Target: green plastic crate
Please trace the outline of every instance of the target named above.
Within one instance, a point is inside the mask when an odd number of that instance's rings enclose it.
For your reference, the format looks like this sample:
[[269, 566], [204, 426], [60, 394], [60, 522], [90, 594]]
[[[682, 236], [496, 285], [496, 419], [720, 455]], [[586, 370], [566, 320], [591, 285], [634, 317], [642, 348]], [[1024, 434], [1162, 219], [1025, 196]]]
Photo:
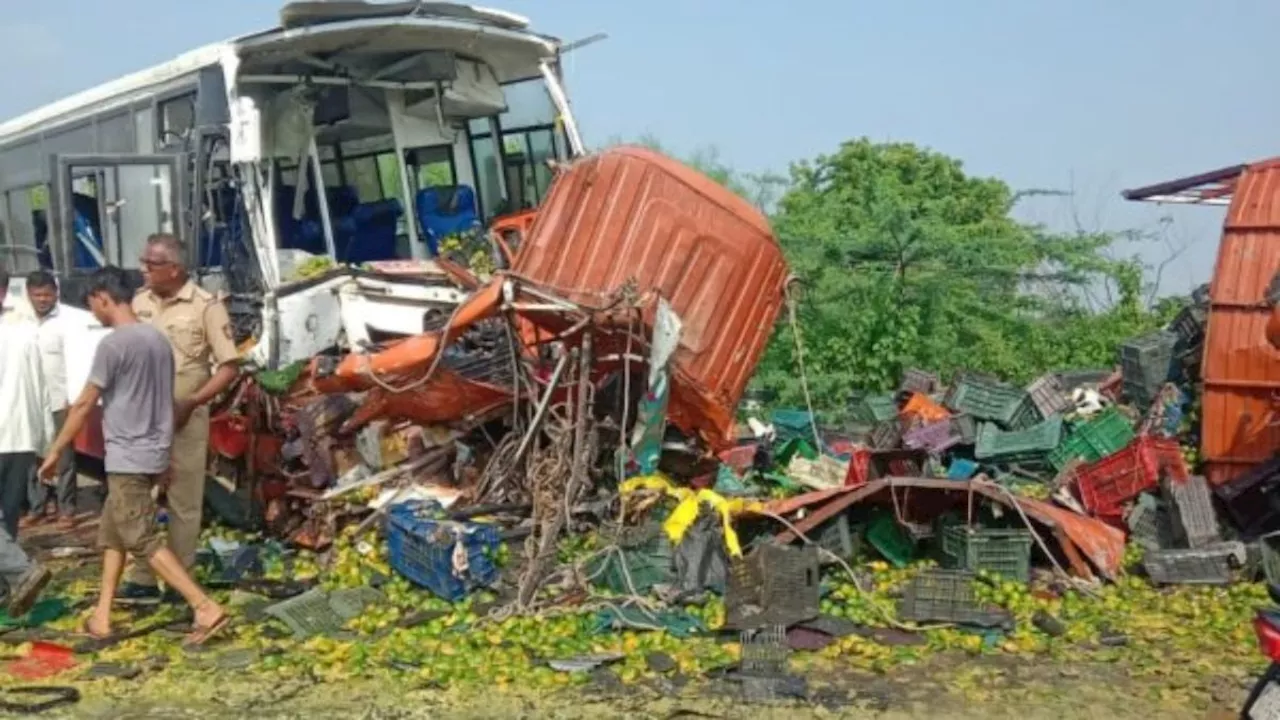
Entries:
[[812, 438], [813, 433], [812, 424], [812, 415], [806, 411], [782, 409], [771, 412], [770, 421], [774, 427], [778, 441], [783, 442], [792, 438]]
[[633, 591], [642, 595], [650, 591], [656, 585], [673, 583], [675, 579], [673, 551], [665, 535], [661, 535], [641, 546], [613, 551], [598, 556], [585, 568], [587, 576], [593, 584], [607, 589], [615, 594], [630, 595]]
[[946, 566], [975, 572], [987, 572], [1024, 583], [1029, 580], [1030, 564], [1030, 554], [1033, 538], [1027, 530], [1005, 530], [952, 526], [944, 529], [942, 548]]
[[1134, 439], [1134, 430], [1129, 420], [1114, 407], [1108, 407], [1086, 422], [1076, 426], [1058, 447], [1050, 453], [1049, 460], [1055, 469], [1060, 469], [1073, 459], [1080, 459], [1088, 463], [1096, 462], [1125, 448]]
[[916, 558], [916, 542], [897, 522], [891, 515], [879, 514], [869, 522], [865, 532], [865, 540], [892, 564], [899, 568], [905, 567]]
[[866, 423], [875, 423], [890, 420], [896, 418], [899, 412], [893, 394], [883, 393], [854, 393], [850, 396], [849, 405], [849, 410], [851, 417], [854, 421]]
[[1061, 441], [1062, 429], [1062, 417], [1057, 415], [1025, 429], [1012, 431], [1003, 431], [991, 423], [984, 423], [979, 427], [975, 450], [975, 457], [980, 460], [1020, 458], [1041, 458], [1056, 448]]
[[944, 405], [953, 411], [970, 415], [976, 419], [993, 421], [1009, 427], [1027, 394], [1021, 389], [989, 379], [966, 375], [959, 378], [953, 383], [944, 400]]

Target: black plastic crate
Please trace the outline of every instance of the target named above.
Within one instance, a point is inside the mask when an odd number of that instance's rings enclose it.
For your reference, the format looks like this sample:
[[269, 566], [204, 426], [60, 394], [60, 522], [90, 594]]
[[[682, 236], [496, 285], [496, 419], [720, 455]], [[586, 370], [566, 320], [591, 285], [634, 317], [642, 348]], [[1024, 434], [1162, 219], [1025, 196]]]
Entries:
[[1145, 548], [1157, 550], [1172, 545], [1172, 535], [1171, 524], [1168, 514], [1155, 497], [1143, 493], [1136, 501], [1125, 520], [1130, 532], [1130, 538]]
[[1202, 476], [1191, 476], [1187, 482], [1179, 482], [1171, 480], [1165, 482], [1165, 491], [1176, 513], [1178, 532], [1190, 548], [1201, 548], [1221, 542], [1221, 535], [1207, 480]]
[[[816, 545], [839, 558], [846, 561], [851, 561], [860, 551], [862, 538], [861, 529], [852, 526], [847, 515], [841, 514], [819, 526], [811, 535]], [[820, 553], [820, 561], [829, 562], [830, 558], [824, 554]]]
[[977, 421], [970, 415], [961, 414], [956, 415], [951, 418], [953, 433], [960, 437], [959, 445], [975, 445], [977, 437]]
[[1280, 455], [1252, 468], [1238, 477], [1217, 487], [1215, 492], [1225, 513], [1237, 530], [1241, 539], [1247, 542], [1280, 530]]
[[820, 557], [817, 548], [812, 546], [794, 547], [765, 543], [754, 548], [747, 557], [735, 561], [731, 566], [725, 594], [726, 626], [733, 629], [750, 629], [773, 625], [787, 626], [819, 616]]
[[1179, 337], [1179, 348], [1189, 348], [1199, 345], [1203, 338], [1207, 314], [1207, 308], [1190, 305], [1182, 308], [1170, 324], [1169, 329]]
[[977, 597], [974, 585], [977, 576], [972, 572], [957, 570], [929, 569], [918, 574], [908, 584], [899, 605], [899, 617], [904, 620], [916, 622], [950, 622], [987, 627], [1005, 626], [1010, 620], [1009, 615], [997, 608], [987, 608]]
[[1089, 370], [1066, 370], [1057, 372], [1056, 375], [1064, 392], [1068, 394], [1075, 389], [1083, 387], [1091, 387], [1096, 388], [1104, 383], [1112, 375], [1112, 370], [1106, 369], [1093, 369]]
[[744, 675], [760, 677], [774, 677], [783, 675], [788, 671], [789, 647], [787, 643], [785, 626], [773, 625], [762, 628], [741, 631], [741, 649], [740, 672]]
[[1239, 542], [1228, 542], [1200, 549], [1149, 550], [1144, 557], [1143, 564], [1151, 581], [1157, 585], [1176, 584], [1229, 584], [1232, 580], [1232, 566], [1244, 566], [1247, 561], [1247, 551], [1244, 544]]
[[921, 393], [930, 395], [938, 390], [940, 383], [937, 375], [923, 370], [915, 369], [907, 369], [903, 373], [899, 389], [905, 391]]
[[894, 419], [876, 423], [873, 427], [869, 436], [869, 441], [873, 449], [882, 450], [891, 450], [900, 446], [902, 438], [902, 428], [899, 420]]
[[1121, 346], [1119, 356], [1123, 379], [1123, 389], [1126, 396], [1143, 405], [1148, 404], [1154, 399], [1162, 386], [1171, 378], [1176, 348], [1179, 342], [1179, 336], [1172, 332], [1162, 330], [1129, 341]]

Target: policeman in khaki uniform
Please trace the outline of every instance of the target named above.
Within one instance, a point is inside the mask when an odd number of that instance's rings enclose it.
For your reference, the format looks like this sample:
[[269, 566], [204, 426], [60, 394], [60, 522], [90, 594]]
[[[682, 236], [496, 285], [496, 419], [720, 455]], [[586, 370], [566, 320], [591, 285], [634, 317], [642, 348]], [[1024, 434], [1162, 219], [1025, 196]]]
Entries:
[[[238, 355], [228, 314], [223, 304], [188, 278], [185, 246], [173, 235], [159, 234], [149, 237], [140, 261], [146, 286], [135, 296], [132, 305], [136, 316], [164, 333], [173, 347], [175, 360], [175, 434], [172, 452], [173, 476], [167, 491], [169, 514], [169, 546], [188, 569], [193, 565], [201, 526], [210, 416], [207, 404], [229, 387], [238, 375]], [[147, 567], [135, 565], [116, 597], [120, 605], [156, 604], [162, 599], [154, 576]]]

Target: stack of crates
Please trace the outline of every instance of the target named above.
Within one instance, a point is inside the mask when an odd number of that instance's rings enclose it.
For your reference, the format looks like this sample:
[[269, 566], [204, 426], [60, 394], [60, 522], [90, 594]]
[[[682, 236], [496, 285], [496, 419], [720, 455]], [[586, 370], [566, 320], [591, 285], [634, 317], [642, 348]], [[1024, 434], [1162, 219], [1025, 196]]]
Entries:
[[1194, 382], [1199, 380], [1204, 346], [1203, 345], [1208, 314], [1207, 300], [1203, 303], [1196, 302], [1183, 308], [1170, 324], [1169, 329], [1179, 337], [1174, 365], [1175, 372], [1183, 382]]

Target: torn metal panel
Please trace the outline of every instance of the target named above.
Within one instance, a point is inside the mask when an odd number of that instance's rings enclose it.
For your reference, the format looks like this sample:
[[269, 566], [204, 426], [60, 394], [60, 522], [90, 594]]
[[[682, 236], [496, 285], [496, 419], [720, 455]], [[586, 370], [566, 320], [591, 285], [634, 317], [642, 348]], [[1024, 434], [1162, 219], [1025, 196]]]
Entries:
[[261, 352], [274, 351], [276, 365], [285, 366], [332, 349], [351, 350], [370, 342], [373, 334], [410, 336], [420, 334], [434, 321], [447, 317], [467, 295], [453, 281], [453, 274], [443, 273], [409, 275], [387, 274], [344, 269], [283, 288], [276, 294], [274, 302], [274, 338], [260, 344]]
[[498, 408], [504, 407], [511, 402], [512, 394], [510, 388], [493, 385], [467, 378], [453, 371], [441, 368], [432, 376], [431, 381], [419, 387], [397, 392], [379, 387], [369, 391], [362, 406], [351, 418], [344, 429], [359, 427], [376, 418], [387, 417], [399, 418], [426, 425], [443, 424], [466, 418], [481, 418]]
[[398, 386], [422, 376], [431, 368], [439, 351], [474, 324], [497, 313], [502, 303], [502, 285], [495, 281], [469, 297], [453, 311], [452, 316], [444, 328], [435, 332], [426, 332], [397, 342], [377, 353], [351, 353], [334, 365], [319, 357], [311, 361], [308, 386], [324, 393], [365, 390], [379, 386], [379, 382]]
[[[884, 491], [901, 488], [978, 495], [1016, 511], [1014, 503], [1031, 519], [1048, 528], [1067, 558], [1074, 574], [1087, 578], [1093, 577], [1090, 563], [1108, 578], [1114, 578], [1120, 570], [1124, 551], [1124, 536], [1122, 532], [1096, 519], [1085, 517], [1040, 501], [1013, 495], [1000, 486], [984, 481], [963, 481], [902, 477], [891, 477], [872, 481], [856, 488], [818, 492], [768, 504], [765, 509], [772, 514], [783, 515], [817, 505], [817, 509], [793, 523], [796, 531], [806, 534], [851, 507]], [[798, 538], [796, 532], [789, 528], [774, 536], [780, 542], [792, 542]]]

